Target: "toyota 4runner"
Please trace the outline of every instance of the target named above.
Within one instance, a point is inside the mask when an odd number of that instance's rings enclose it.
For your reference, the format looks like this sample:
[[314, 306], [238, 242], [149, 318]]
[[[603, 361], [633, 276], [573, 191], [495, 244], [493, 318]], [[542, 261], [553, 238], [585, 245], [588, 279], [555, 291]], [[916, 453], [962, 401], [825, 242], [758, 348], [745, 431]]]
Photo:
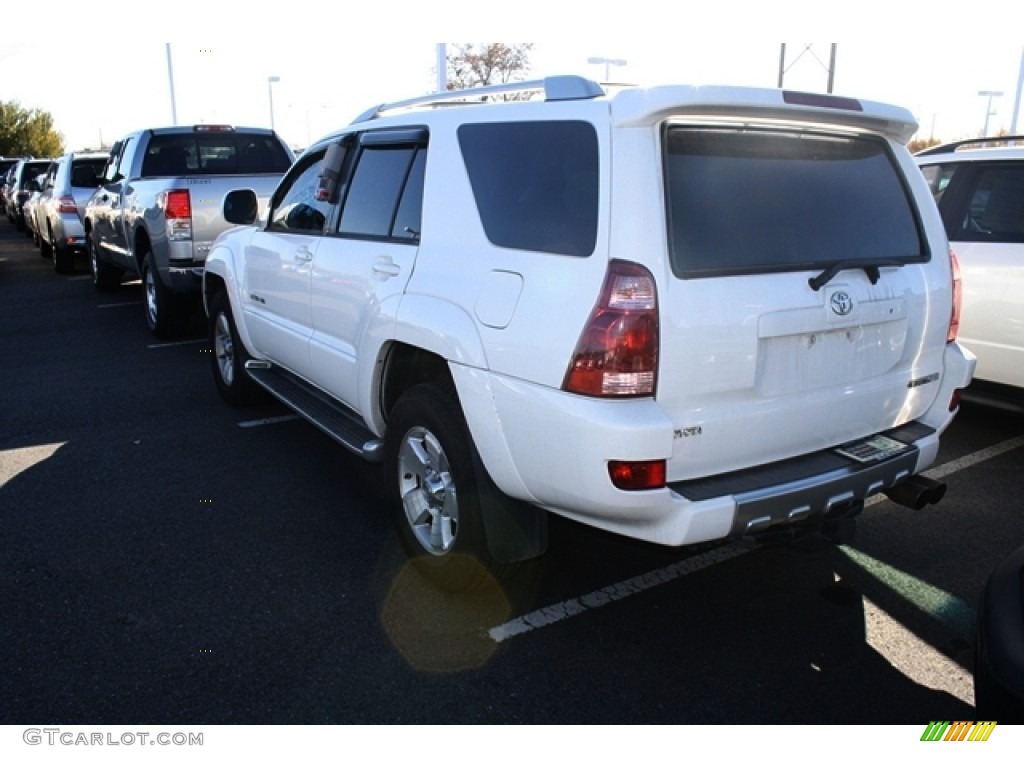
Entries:
[[438, 94], [376, 107], [309, 148], [285, 176], [258, 225], [254, 193], [240, 189], [225, 198], [225, 219], [242, 225], [217, 239], [206, 261], [204, 288], [216, 385], [227, 401], [240, 404], [267, 390], [366, 460], [382, 462], [400, 538], [414, 562], [445, 588], [468, 589], [489, 569], [541, 555], [547, 545], [547, 512], [628, 536], [669, 546], [822, 527], [860, 512], [865, 498], [880, 492], [917, 509], [940, 498], [945, 487], [922, 477], [973, 373], [974, 359], [956, 343], [959, 291], [956, 268], [929, 188], [904, 145], [917, 127], [908, 111], [893, 106], [826, 95], [731, 87], [627, 87], [610, 96], [597, 84], [575, 76]]

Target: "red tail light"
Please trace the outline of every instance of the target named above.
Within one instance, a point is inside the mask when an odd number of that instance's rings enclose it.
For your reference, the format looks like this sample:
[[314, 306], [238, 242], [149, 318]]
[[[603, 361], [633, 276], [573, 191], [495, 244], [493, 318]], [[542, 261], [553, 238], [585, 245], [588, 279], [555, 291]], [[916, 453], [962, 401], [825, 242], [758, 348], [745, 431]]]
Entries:
[[951, 265], [953, 284], [951, 317], [947, 337], [947, 342], [952, 342], [956, 340], [958, 333], [961, 315], [962, 293], [962, 285], [961, 274], [958, 260], [954, 251], [950, 249], [949, 254]]
[[616, 260], [611, 262], [601, 295], [578, 341], [563, 384], [563, 389], [572, 393], [601, 397], [636, 397], [653, 395], [656, 387], [659, 338], [659, 326], [656, 285], [653, 277], [647, 269], [634, 263]]
[[190, 199], [188, 190], [171, 190], [166, 193], [165, 206], [165, 219], [191, 219], [191, 214]]
[[652, 461], [610, 461], [608, 465], [609, 474], [614, 486], [621, 490], [633, 491], [638, 490], [650, 490], [663, 487], [666, 482], [666, 460], [654, 460]]
[[77, 205], [73, 197], [68, 195], [59, 197], [57, 208], [58, 213], [78, 213]]
[[161, 194], [160, 202], [163, 208], [166, 221], [167, 238], [171, 241], [187, 241], [192, 239], [192, 230], [190, 196], [188, 190], [170, 190]]

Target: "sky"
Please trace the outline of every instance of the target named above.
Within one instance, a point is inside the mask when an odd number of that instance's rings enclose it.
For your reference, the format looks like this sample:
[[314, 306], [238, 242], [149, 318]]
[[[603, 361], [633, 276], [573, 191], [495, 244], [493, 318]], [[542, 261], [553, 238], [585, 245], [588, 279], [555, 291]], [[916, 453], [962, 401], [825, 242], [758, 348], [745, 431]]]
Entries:
[[[790, 30], [835, 39], [837, 29], [852, 39], [836, 43], [834, 93], [906, 106], [919, 120], [919, 137], [947, 141], [981, 134], [990, 102], [978, 91], [1001, 91], [1002, 97], [992, 97], [989, 133], [1010, 129], [1024, 54], [1024, 3], [1009, 5], [1011, 18], [998, 26], [1017, 34], [1017, 39], [973, 32], [961, 22], [882, 36], [864, 32], [855, 37], [840, 18], [820, 29], [767, 29], [764, 40], [750, 34], [750, 24], [743, 35], [727, 34], [727, 27], [709, 25], [681, 12], [665, 22], [670, 29], [640, 34], [636, 25], [591, 13], [585, 30], [573, 28], [573, 17], [561, 16], [561, 33], [553, 37], [551, 25], [516, 23], [489, 29], [447, 23], [443, 14], [418, 27], [414, 19], [400, 35], [370, 34], [346, 35], [344, 15], [299, 23], [294, 19], [277, 20], [295, 33], [271, 38], [267, 24], [251, 35], [240, 35], [238, 27], [207, 25], [214, 30], [207, 41], [166, 43], [139, 38], [141, 42], [77, 48], [71, 57], [39, 53], [38, 46], [11, 44], [0, 50], [0, 99], [51, 112], [69, 150], [95, 147], [138, 128], [172, 124], [172, 104], [168, 73], [168, 44], [174, 80], [174, 113], [179, 124], [215, 123], [270, 126], [272, 98], [275, 129], [294, 147], [303, 147], [328, 132], [345, 126], [364, 110], [378, 103], [424, 94], [436, 89], [437, 40], [446, 36], [472, 40], [540, 40], [532, 45], [530, 78], [554, 74], [581, 74], [602, 81], [606, 66], [587, 63], [592, 56], [626, 61], [626, 65], [609, 67], [611, 80], [648, 84], [721, 84], [777, 87], [782, 34]], [[785, 88], [825, 92], [831, 42], [786, 42]], [[180, 22], [167, 24], [167, 33], [186, 28]], [[678, 1], [664, 8], [684, 9], [687, 3]], [[1024, 114], [1018, 118], [1018, 133], [1024, 133]], [[590, 9], [613, 5], [594, 0]], [[102, 27], [91, 37], [103, 40]], [[871, 8], [866, 0], [857, 8]]]

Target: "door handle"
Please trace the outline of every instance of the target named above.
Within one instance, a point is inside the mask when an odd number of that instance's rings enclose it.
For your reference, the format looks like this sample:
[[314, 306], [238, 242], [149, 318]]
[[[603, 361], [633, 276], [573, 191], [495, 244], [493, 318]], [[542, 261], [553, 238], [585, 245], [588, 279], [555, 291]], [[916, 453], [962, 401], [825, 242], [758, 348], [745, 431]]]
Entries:
[[296, 260], [301, 261], [308, 262], [313, 259], [313, 253], [307, 248], [304, 246], [296, 250], [294, 255], [295, 255]]
[[383, 256], [378, 258], [373, 262], [372, 270], [374, 274], [386, 278], [395, 277], [399, 275], [401, 271], [401, 267], [392, 261], [390, 257]]

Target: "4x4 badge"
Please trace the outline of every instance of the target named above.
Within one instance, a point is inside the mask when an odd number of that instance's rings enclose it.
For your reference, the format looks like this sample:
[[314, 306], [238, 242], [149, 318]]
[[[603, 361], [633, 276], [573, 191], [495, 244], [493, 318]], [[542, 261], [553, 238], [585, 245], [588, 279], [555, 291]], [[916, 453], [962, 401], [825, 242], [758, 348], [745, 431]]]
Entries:
[[832, 311], [839, 316], [846, 316], [853, 310], [853, 301], [849, 294], [844, 291], [837, 291], [831, 295], [830, 303]]

